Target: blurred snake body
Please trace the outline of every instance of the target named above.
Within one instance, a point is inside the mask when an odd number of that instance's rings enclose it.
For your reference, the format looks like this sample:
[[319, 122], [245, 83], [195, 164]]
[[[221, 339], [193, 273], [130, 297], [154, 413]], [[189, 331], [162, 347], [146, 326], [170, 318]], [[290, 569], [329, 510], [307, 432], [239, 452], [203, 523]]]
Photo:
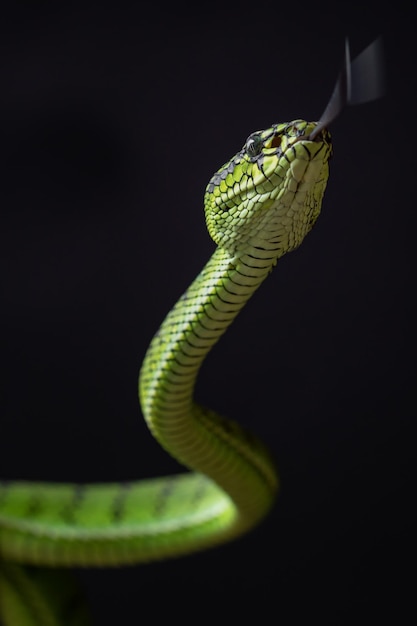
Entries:
[[[173, 557], [203, 549], [235, 538], [258, 524], [273, 505], [278, 485], [274, 462], [263, 444], [239, 425], [194, 402], [193, 396], [197, 374], [205, 357], [252, 295], [269, 274], [279, 258], [300, 245], [318, 217], [328, 177], [328, 163], [331, 152], [330, 136], [325, 128], [309, 138], [317, 124], [296, 120], [289, 123], [280, 123], [251, 134], [240, 151], [211, 178], [205, 193], [205, 213], [208, 230], [217, 247], [209, 261], [168, 314], [149, 346], [140, 371], [139, 396], [143, 414], [152, 434], [168, 452], [191, 471], [180, 475], [119, 484], [52, 484], [3, 481], [0, 486], [0, 615], [6, 625], [84, 624], [83, 611], [68, 611], [65, 616], [47, 606], [69, 591], [50, 592], [46, 590], [58, 574], [54, 569], [75, 566], [117, 566]], [[231, 394], [243, 393], [243, 389], [232, 389]]]

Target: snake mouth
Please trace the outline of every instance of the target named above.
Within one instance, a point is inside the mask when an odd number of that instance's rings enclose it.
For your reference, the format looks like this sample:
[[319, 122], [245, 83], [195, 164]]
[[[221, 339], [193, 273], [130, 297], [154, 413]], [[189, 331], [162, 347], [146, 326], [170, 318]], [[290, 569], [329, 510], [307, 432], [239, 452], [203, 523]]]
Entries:
[[309, 141], [317, 143], [330, 143], [330, 134], [328, 130], [324, 127], [319, 125], [319, 123], [314, 123], [314, 127], [308, 133], [297, 138], [297, 141]]
[[316, 124], [307, 136], [301, 138], [307, 141], [313, 141], [316, 143], [325, 143], [330, 144], [330, 134], [328, 130], [323, 126]]
[[314, 127], [310, 132], [297, 138], [296, 142], [311, 142], [317, 144], [321, 144], [325, 146], [331, 147], [331, 136], [329, 131], [325, 127], [321, 127], [315, 122]]
[[326, 136], [328, 136], [328, 131], [324, 128], [323, 128], [316, 133], [314, 133], [315, 128], [306, 138], [307, 140], [317, 142], [323, 142], [326, 140]]

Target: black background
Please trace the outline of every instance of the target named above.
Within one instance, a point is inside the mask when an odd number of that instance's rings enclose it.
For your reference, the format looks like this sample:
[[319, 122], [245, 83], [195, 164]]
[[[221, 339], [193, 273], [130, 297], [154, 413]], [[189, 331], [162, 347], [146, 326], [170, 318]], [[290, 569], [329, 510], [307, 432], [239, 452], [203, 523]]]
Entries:
[[414, 300], [415, 174], [414, 38], [409, 16], [398, 6], [376, 11], [336, 2], [334, 9], [264, 2], [243, 6], [117, 5], [107, 9], [87, 2], [67, 9], [63, 3], [19, 4], [0, 21], [1, 194], [1, 402], [0, 475], [5, 478], [62, 481], [125, 480], [177, 471], [177, 465], [153, 441], [141, 419], [136, 396], [137, 372], [149, 341], [163, 317], [215, 249], [205, 229], [202, 206], [203, 191], [212, 173], [238, 150], [251, 131], [298, 117], [316, 120], [325, 105], [339, 69], [345, 34], [350, 36], [353, 57], [381, 33], [384, 38], [388, 91], [384, 100], [348, 109], [333, 126], [334, 156], [323, 211], [315, 229], [298, 251], [285, 257], [204, 364], [196, 398], [237, 419], [260, 434], [271, 445], [280, 470], [282, 490], [273, 513], [257, 531], [230, 546], [180, 560], [118, 570], [82, 572], [98, 625], [137, 623], [145, 619], [251, 618], [295, 625], [309, 619], [338, 624], [391, 614], [401, 621], [414, 593], [410, 577], [414, 487], [411, 474], [415, 443], [411, 426], [415, 416]]

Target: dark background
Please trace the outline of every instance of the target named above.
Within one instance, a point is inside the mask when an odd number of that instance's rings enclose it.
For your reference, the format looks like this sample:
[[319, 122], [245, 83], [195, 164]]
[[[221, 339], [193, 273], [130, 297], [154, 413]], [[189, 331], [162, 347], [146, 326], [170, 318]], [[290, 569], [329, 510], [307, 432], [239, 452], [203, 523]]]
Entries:
[[144, 619], [251, 619], [296, 625], [308, 619], [338, 624], [393, 614], [401, 623], [415, 590], [409, 577], [415, 486], [411, 474], [415, 443], [411, 426], [416, 414], [414, 338], [415, 136], [415, 46], [409, 17], [397, 4], [386, 13], [335, 2], [335, 9], [267, 3], [225, 7], [221, 5], [99, 7], [87, 2], [67, 9], [63, 3], [18, 4], [0, 20], [1, 194], [1, 407], [0, 476], [11, 479], [86, 481], [125, 480], [177, 471], [177, 465], [154, 443], [141, 418], [136, 395], [137, 372], [149, 341], [167, 311], [215, 249], [204, 226], [202, 198], [211, 174], [237, 151], [251, 131], [294, 118], [318, 119], [339, 70], [345, 34], [350, 36], [353, 57], [381, 33], [384, 38], [388, 91], [384, 100], [348, 109], [333, 126], [334, 156], [322, 214], [314, 230], [297, 252], [285, 257], [204, 364], [196, 398], [253, 429], [272, 447], [281, 473], [282, 490], [273, 513], [255, 532], [230, 546], [180, 560], [118, 570], [82, 572], [98, 624], [139, 623]]

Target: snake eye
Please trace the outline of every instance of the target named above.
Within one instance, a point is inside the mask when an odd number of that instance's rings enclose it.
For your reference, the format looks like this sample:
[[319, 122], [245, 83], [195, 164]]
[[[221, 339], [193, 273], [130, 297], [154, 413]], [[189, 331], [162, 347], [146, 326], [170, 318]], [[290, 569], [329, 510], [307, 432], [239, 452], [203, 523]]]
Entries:
[[260, 154], [263, 146], [263, 141], [260, 135], [254, 134], [249, 137], [246, 142], [245, 147], [247, 154], [251, 157], [255, 157]]

